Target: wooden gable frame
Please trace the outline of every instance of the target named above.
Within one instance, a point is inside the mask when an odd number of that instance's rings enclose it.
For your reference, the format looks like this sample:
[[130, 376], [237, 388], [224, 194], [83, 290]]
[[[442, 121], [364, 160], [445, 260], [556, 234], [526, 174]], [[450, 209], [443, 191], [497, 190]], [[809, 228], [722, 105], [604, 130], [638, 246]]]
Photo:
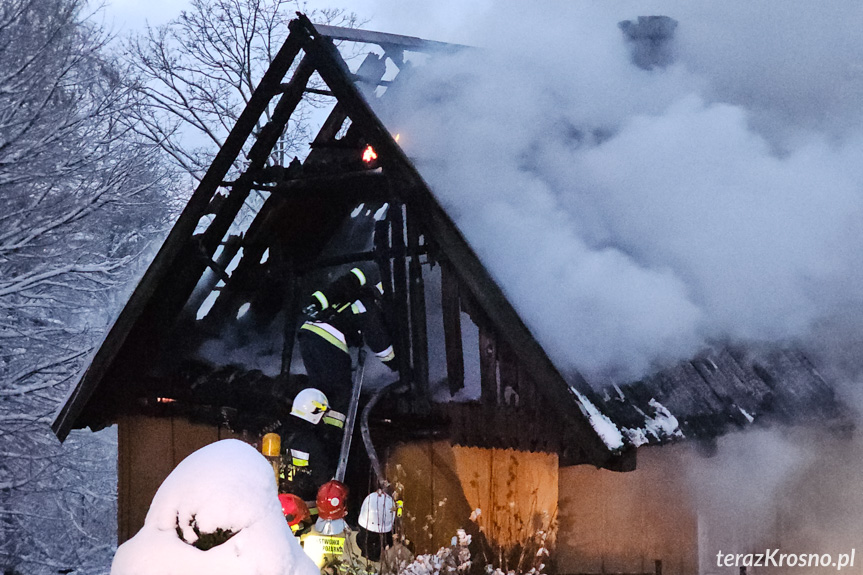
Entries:
[[[358, 85], [358, 80], [381, 85], [382, 70], [372, 79], [351, 73], [332, 40], [378, 43], [396, 64], [401, 60], [401, 50], [442, 50], [452, 46], [408, 37], [314, 25], [301, 14], [290, 26], [290, 33], [149, 268], [144, 275], [58, 413], [51, 428], [62, 441], [73, 427], [85, 426], [96, 418], [93, 396], [107, 394], [123, 401], [123, 365], [131, 355], [150, 356], [187, 303], [207, 268], [224, 280], [224, 268], [242, 243], [245, 250], [244, 261], [258, 261], [267, 246], [266, 238], [280, 222], [257, 218], [242, 239], [227, 237], [228, 230], [252, 190], [261, 189], [271, 192], [268, 202], [283, 198], [317, 197], [336, 187], [340, 198], [378, 194], [404, 209], [392, 209], [390, 244], [375, 248], [392, 286], [409, 286], [391, 291], [396, 320], [410, 326], [395, 341], [402, 379], [412, 381], [414, 396], [420, 401], [428, 395], [428, 364], [420, 254], [433, 251], [443, 270], [443, 303], [447, 340], [447, 366], [454, 389], [463, 377], [459, 321], [460, 309], [466, 309], [479, 325], [483, 379], [494, 378], [497, 368], [502, 385], [517, 386], [519, 381], [533, 380], [533, 392], [541, 396], [543, 409], [553, 410], [566, 429], [557, 431], [561, 442], [578, 444], [578, 452], [571, 461], [605, 465], [617, 454], [591, 425], [589, 414], [580, 397], [558, 371], [410, 161], [372, 109]], [[331, 94], [338, 101], [316, 138], [306, 163], [334, 140], [348, 119], [350, 123], [348, 134], [377, 150], [378, 170], [279, 179], [274, 183], [261, 183], [260, 176], [290, 118], [306, 92]], [[294, 321], [286, 321], [283, 372], [289, 368], [298, 301], [291, 269], [282, 269], [280, 287], [288, 293], [286, 307]], [[246, 166], [234, 181], [224, 181], [251, 134], [273, 100], [278, 100], [250, 149]], [[495, 381], [483, 382], [484, 414], [498, 400]], [[194, 234], [199, 221], [208, 212], [214, 216], [203, 234]], [[317, 72], [328, 90], [311, 87], [309, 80]], [[234, 275], [253, 282], [255, 274], [237, 269]], [[299, 57], [291, 79], [285, 84], [283, 80]], [[588, 386], [580, 377], [575, 386], [585, 392]], [[221, 243], [221, 255], [213, 260]]]

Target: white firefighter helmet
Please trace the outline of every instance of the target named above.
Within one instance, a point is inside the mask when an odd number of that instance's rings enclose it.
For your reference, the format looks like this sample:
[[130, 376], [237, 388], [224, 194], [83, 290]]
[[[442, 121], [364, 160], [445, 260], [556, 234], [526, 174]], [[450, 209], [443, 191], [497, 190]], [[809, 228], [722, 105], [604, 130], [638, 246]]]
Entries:
[[358, 519], [359, 525], [369, 531], [377, 533], [386, 533], [392, 530], [395, 517], [395, 502], [391, 496], [380, 491], [376, 491], [368, 495], [363, 502], [361, 508]]
[[307, 421], [313, 424], [317, 424], [323, 418], [324, 414], [329, 408], [329, 403], [327, 398], [324, 393], [315, 388], [306, 388], [299, 392], [294, 399], [292, 406], [291, 414]]

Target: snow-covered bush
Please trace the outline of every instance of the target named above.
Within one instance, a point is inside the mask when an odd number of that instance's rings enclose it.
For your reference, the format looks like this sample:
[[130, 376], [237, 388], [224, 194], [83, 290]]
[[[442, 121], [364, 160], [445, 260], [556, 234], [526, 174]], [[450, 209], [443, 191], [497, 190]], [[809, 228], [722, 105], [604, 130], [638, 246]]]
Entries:
[[[420, 555], [409, 561], [404, 561], [394, 566], [391, 572], [400, 575], [466, 575], [470, 573], [484, 573], [488, 575], [542, 575], [546, 566], [544, 560], [548, 555], [546, 544], [548, 532], [543, 530], [534, 533], [529, 538], [503, 553], [498, 558], [492, 557], [490, 562], [488, 555], [483, 551], [473, 556], [470, 549], [472, 538], [464, 529], [458, 529], [449, 547], [442, 547], [437, 553]], [[518, 558], [511, 563], [502, 563], [494, 560], [512, 557]]]
[[186, 457], [165, 480], [155, 495], [142, 530], [118, 549], [111, 568], [111, 575], [318, 575], [318, 568], [303, 552], [283, 516], [271, 464], [252, 447], [238, 440], [228, 439], [207, 446]]
[[[406, 505], [401, 527], [395, 534], [396, 543], [383, 553], [381, 575], [540, 575], [546, 572], [557, 523], [556, 512], [550, 513], [539, 506], [539, 493], [535, 489], [526, 501], [519, 482], [518, 459], [512, 459], [503, 489], [497, 495], [500, 502], [492, 506], [491, 513], [485, 514], [478, 508], [473, 510], [468, 518], [467, 529], [458, 529], [449, 547], [442, 547], [435, 553], [426, 553], [415, 557], [407, 550], [414, 547], [405, 538], [405, 523], [412, 524], [414, 536], [423, 540], [416, 545], [423, 545], [433, 538], [433, 530], [447, 504], [447, 498], [440, 499], [424, 518], [417, 518]], [[398, 463], [393, 470], [393, 486], [400, 497], [404, 497], [407, 471]], [[479, 491], [479, 480], [470, 481], [470, 486]]]
[[464, 529], [458, 529], [450, 547], [442, 547], [436, 554], [426, 554], [417, 556], [411, 562], [397, 566], [395, 571], [401, 575], [414, 575], [467, 574], [472, 564], [469, 546], [471, 542], [471, 536], [466, 533]]
[[483, 546], [480, 552], [482, 561], [485, 566], [485, 573], [489, 575], [518, 575], [527, 574], [534, 575], [544, 573], [549, 553], [549, 535], [554, 531], [556, 518], [545, 513], [537, 513], [533, 505], [525, 518], [510, 506], [512, 513], [502, 513], [503, 507], [499, 507], [495, 515], [497, 532], [508, 534], [508, 540], [514, 543], [504, 544], [493, 541], [482, 540]]

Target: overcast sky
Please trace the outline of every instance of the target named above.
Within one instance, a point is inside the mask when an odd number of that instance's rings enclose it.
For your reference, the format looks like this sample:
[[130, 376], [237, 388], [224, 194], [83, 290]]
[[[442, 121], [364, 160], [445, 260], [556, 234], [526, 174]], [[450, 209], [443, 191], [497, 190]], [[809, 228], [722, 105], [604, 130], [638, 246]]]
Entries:
[[[464, 2], [460, 0], [441, 0], [437, 2], [409, 2], [394, 0], [352, 0], [345, 2], [312, 2], [309, 6], [336, 7], [345, 7], [357, 13], [361, 19], [370, 21], [364, 27], [377, 30], [455, 42], [464, 42], [464, 23], [479, 16], [491, 6], [493, 0], [479, 0], [472, 2]], [[177, 16], [189, 4], [184, 0], [107, 0], [106, 21], [118, 32], [142, 28], [145, 22], [154, 25], [162, 24]]]
[[187, 3], [177, 0], [108, 0], [106, 4], [105, 19], [108, 26], [118, 33], [142, 28], [145, 22], [154, 25], [162, 24], [177, 16]]

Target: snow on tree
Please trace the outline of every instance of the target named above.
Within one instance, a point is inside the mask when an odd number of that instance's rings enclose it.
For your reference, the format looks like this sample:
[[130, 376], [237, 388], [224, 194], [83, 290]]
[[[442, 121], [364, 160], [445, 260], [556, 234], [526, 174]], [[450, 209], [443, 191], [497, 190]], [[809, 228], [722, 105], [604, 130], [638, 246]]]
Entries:
[[[251, 94], [289, 33], [288, 24], [298, 10], [323, 23], [350, 27], [357, 26], [357, 16], [342, 9], [330, 8], [311, 9], [306, 3], [295, 0], [191, 0], [190, 9], [182, 12], [180, 17], [163, 26], [147, 29], [146, 35], [130, 40], [126, 58], [136, 73], [133, 86], [143, 97], [130, 119], [132, 128], [149, 141], [162, 147], [179, 167], [191, 174], [196, 180], [200, 179], [249, 100]], [[292, 117], [277, 148], [278, 163], [285, 166], [293, 156], [307, 151], [311, 136], [308, 123], [313, 108], [301, 107]], [[263, 127], [260, 122], [249, 140], [245, 152]], [[261, 121], [268, 121], [273, 108], [268, 108]]]
[[122, 87], [120, 70], [107, 54], [106, 36], [86, 10], [85, 0], [3, 0], [0, 4], [0, 193], [3, 209], [0, 213], [0, 569], [32, 573], [83, 568], [93, 572], [104, 566], [114, 544], [115, 448], [112, 436], [74, 436], [61, 450], [48, 426], [73, 377], [113, 313], [117, 296], [148, 240], [165, 228], [166, 205], [157, 149], [140, 142], [121, 121], [131, 106], [133, 93]]
[[319, 571], [314, 562], [304, 553], [285, 520], [277, 494], [277, 488], [270, 463], [250, 445], [234, 439], [227, 439], [203, 447], [182, 461], [165, 480], [155, 495], [142, 529], [117, 550], [111, 570], [111, 575], [318, 575]]

